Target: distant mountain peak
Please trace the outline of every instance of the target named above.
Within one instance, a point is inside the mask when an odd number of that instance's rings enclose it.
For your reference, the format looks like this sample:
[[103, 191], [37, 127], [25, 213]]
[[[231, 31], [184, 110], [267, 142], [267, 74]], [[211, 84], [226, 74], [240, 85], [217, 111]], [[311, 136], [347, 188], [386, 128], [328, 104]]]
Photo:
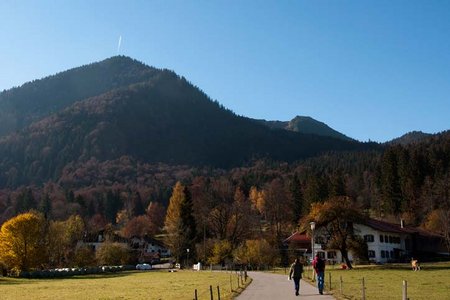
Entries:
[[149, 80], [158, 75], [161, 71], [129, 57], [125, 56], [114, 56], [101, 61], [74, 68], [40, 79], [28, 82], [19, 87], [13, 88], [0, 93], [0, 137], [21, 129], [25, 128], [33, 122], [37, 121], [65, 108], [80, 100], [100, 95], [106, 92], [132, 84]]
[[398, 138], [396, 138], [386, 143], [387, 144], [407, 145], [410, 144], [419, 142], [431, 136], [432, 136], [432, 134], [421, 132], [423, 131], [412, 131], [405, 134]]
[[326, 124], [315, 119], [309, 116], [304, 116], [296, 115], [292, 120], [288, 121], [272, 121], [258, 120], [271, 128], [278, 129], [283, 129], [287, 130], [301, 133], [306, 134], [310, 134], [336, 138], [348, 141], [354, 141], [351, 138], [333, 129]]

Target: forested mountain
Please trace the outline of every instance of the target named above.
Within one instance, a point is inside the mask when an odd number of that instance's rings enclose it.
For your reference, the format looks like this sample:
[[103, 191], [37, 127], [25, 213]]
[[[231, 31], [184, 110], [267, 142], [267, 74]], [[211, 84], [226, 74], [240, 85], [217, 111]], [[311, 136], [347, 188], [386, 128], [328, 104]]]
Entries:
[[[298, 117], [289, 123], [261, 121], [239, 116], [213, 101], [199, 89], [172, 71], [154, 69], [126, 57], [115, 57], [101, 62], [61, 73], [0, 94], [2, 113], [9, 116], [8, 127], [0, 138], [0, 223], [22, 212], [35, 208], [52, 220], [63, 220], [74, 214], [81, 215], [89, 231], [103, 229], [110, 223], [114, 230], [131, 233], [138, 220], [153, 224], [151, 234], [161, 233], [163, 214], [176, 183], [180, 181], [184, 185], [183, 193], [192, 200], [192, 213], [197, 221], [197, 232], [213, 240], [228, 240], [235, 246], [247, 239], [265, 237], [274, 248], [296, 227], [300, 218], [309, 212], [312, 203], [325, 201], [336, 196], [349, 196], [355, 205], [369, 216], [397, 222], [401, 217], [411, 224], [439, 228], [442, 212], [450, 217], [450, 135], [448, 131], [408, 143], [383, 144], [362, 143], [340, 136], [330, 137], [329, 126], [306, 117]], [[328, 130], [320, 136], [320, 128]]]
[[332, 137], [349, 141], [354, 140], [347, 136], [333, 129], [326, 124], [322, 122], [316, 120], [310, 117], [304, 116], [297, 116], [289, 121], [275, 121], [257, 120], [271, 128], [283, 129], [306, 134], [311, 134], [323, 136]]
[[25, 128], [33, 122], [37, 121], [70, 105], [76, 101], [84, 99], [104, 93], [113, 89], [150, 79], [157, 75], [160, 71], [127, 57], [121, 56], [116, 56], [103, 61], [65, 71], [52, 76], [26, 83], [22, 86], [3, 91], [0, 95], [0, 137], [12, 132]]
[[[101, 161], [118, 159], [122, 156], [128, 156], [145, 163], [164, 163], [174, 165], [206, 166], [227, 168], [244, 164], [259, 158], [269, 158], [274, 160], [291, 162], [328, 151], [359, 150], [377, 147], [375, 145], [283, 130], [273, 130], [251, 119], [238, 116], [221, 106], [187, 81], [170, 71], [149, 68], [125, 57], [116, 57], [99, 63], [72, 70], [31, 84], [37, 95], [33, 101], [19, 96], [28, 94], [31, 89], [28, 85], [5, 93], [17, 96], [4, 103], [20, 103], [17, 118], [23, 126], [33, 119], [38, 119], [56, 109], [63, 108], [19, 131], [3, 137], [0, 141], [0, 186], [17, 186], [22, 184], [39, 183], [59, 178], [65, 166], [72, 162], [82, 162], [94, 158]], [[132, 81], [144, 79], [144, 81], [121, 87], [87, 99], [75, 101], [85, 95], [91, 95], [112, 87], [122, 86]], [[73, 91], [74, 95], [62, 97]], [[86, 87], [88, 91], [79, 91]]]
[[403, 145], [407, 145], [412, 143], [416, 143], [421, 141], [432, 136], [432, 134], [425, 133], [420, 131], [414, 131], [407, 133], [398, 138], [396, 138], [386, 143], [389, 144], [394, 145], [398, 144]]

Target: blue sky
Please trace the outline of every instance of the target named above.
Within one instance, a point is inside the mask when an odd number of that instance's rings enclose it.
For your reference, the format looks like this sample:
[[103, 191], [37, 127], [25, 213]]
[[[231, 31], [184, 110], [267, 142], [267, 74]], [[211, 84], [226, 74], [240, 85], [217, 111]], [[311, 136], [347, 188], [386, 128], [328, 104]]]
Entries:
[[450, 1], [414, 0], [300, 1], [130, 1], [27, 1], [1, 0], [0, 5], [0, 91], [74, 67], [101, 60], [117, 54], [119, 36], [123, 36], [120, 53], [137, 59], [149, 65], [171, 69], [184, 76], [214, 99], [240, 115], [271, 120], [288, 120], [297, 115], [310, 116], [349, 136], [361, 140], [386, 141], [410, 131], [417, 130], [433, 133], [450, 129]]

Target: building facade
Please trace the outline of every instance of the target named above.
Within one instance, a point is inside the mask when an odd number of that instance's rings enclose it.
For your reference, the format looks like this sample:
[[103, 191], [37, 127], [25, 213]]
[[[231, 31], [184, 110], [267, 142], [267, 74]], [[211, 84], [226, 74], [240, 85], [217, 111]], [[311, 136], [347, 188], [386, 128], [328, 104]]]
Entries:
[[[402, 223], [396, 224], [386, 222], [372, 219], [368, 219], [364, 224], [353, 224], [354, 233], [362, 237], [367, 244], [369, 261], [373, 263], [381, 263], [409, 261], [413, 257], [423, 257], [427, 255], [450, 255], [443, 246], [442, 237], [419, 228], [409, 227], [405, 227]], [[296, 232], [284, 241], [289, 248], [298, 253], [303, 253], [310, 258], [316, 254], [318, 254], [330, 264], [334, 264], [343, 262], [342, 256], [339, 250], [326, 248], [326, 238], [323, 230], [319, 228], [315, 230], [314, 253], [312, 253], [312, 247], [311, 236], [305, 232], [300, 233]], [[349, 260], [355, 261], [353, 253], [349, 251]]]

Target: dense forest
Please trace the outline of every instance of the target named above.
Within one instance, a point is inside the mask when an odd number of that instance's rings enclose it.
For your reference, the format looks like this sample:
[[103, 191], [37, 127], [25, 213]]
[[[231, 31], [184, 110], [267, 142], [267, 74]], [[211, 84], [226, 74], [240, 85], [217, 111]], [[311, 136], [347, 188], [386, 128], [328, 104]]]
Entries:
[[[450, 209], [450, 183], [449, 179], [450, 157], [450, 132], [445, 132], [433, 136], [419, 143], [389, 146], [383, 151], [349, 152], [330, 153], [295, 163], [284, 163], [271, 160], [256, 160], [246, 166], [228, 170], [209, 168], [194, 168], [187, 166], [174, 166], [163, 164], [144, 164], [125, 156], [117, 160], [103, 161], [92, 159], [84, 163], [72, 163], [67, 166], [57, 181], [49, 181], [44, 184], [2, 190], [0, 195], [3, 221], [18, 213], [33, 208], [41, 210], [48, 196], [51, 205], [46, 208], [49, 215], [57, 219], [63, 219], [77, 213], [89, 218], [95, 215], [101, 215], [114, 224], [117, 212], [125, 208], [132, 210], [133, 206], [146, 207], [152, 202], [157, 202], [166, 208], [175, 183], [179, 181], [191, 189], [194, 201], [206, 201], [211, 203], [198, 205], [203, 209], [232, 202], [238, 188], [248, 200], [257, 191], [265, 195], [273, 195], [273, 201], [287, 204], [282, 215], [283, 221], [295, 226], [296, 222], [309, 211], [311, 203], [323, 201], [333, 196], [348, 195], [363, 209], [373, 217], [388, 219], [397, 222], [401, 217], [411, 224], [420, 225], [427, 221], [427, 215], [437, 209]], [[113, 201], [107, 197], [112, 194], [119, 198]], [[197, 199], [197, 194], [203, 195]]]

